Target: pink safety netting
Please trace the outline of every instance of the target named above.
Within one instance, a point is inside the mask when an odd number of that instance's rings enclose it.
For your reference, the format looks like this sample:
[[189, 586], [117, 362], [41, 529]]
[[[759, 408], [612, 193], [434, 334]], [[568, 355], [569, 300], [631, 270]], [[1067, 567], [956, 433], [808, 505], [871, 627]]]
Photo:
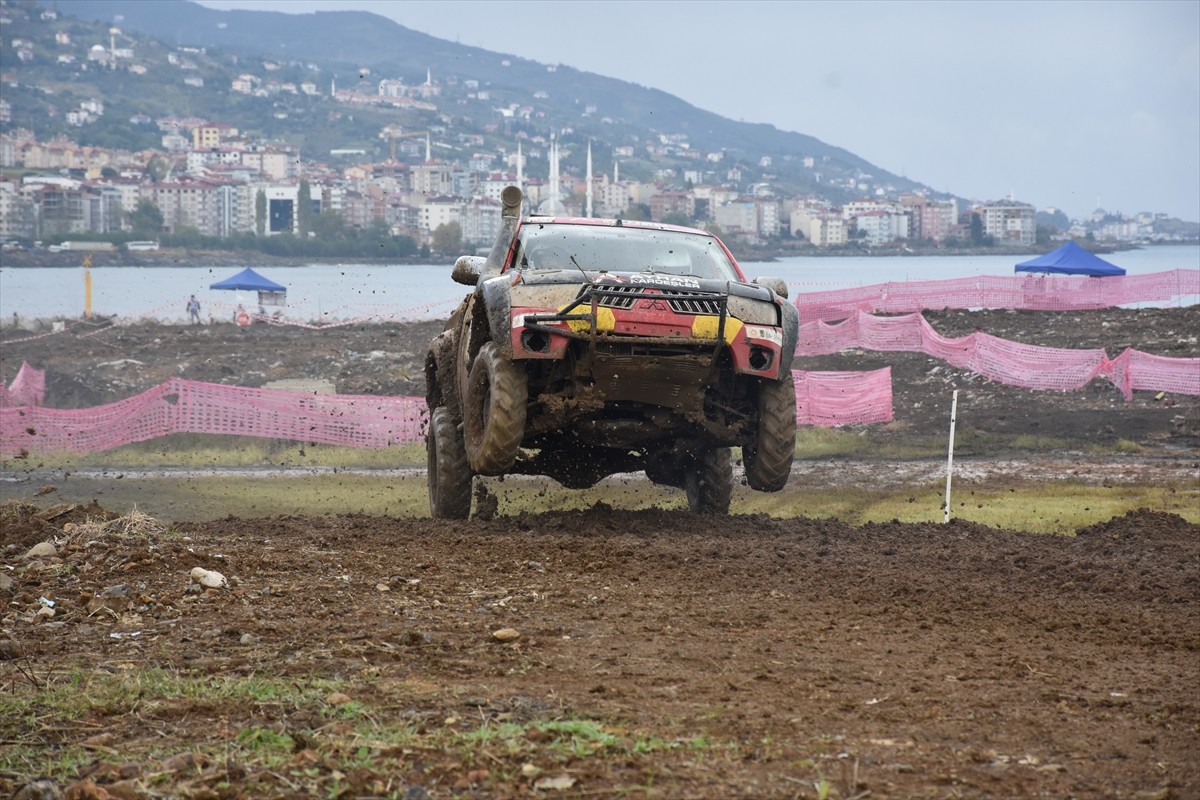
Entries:
[[318, 395], [291, 391], [247, 388], [174, 379], [134, 397], [94, 408], [67, 410], [30, 406], [0, 407], [0, 454], [55, 451], [89, 452], [105, 450], [174, 433], [199, 433], [240, 435], [359, 447], [381, 447], [422, 438], [427, 414], [424, 398], [353, 395]]
[[10, 387], [6, 387], [0, 382], [0, 407], [12, 405], [43, 405], [45, 396], [45, 372], [34, 368], [26, 362], [23, 362]]
[[893, 406], [891, 368], [885, 367], [877, 370], [865, 372], [816, 372], [793, 370], [796, 394], [798, 424], [827, 427], [856, 424], [873, 424], [889, 422], [893, 420]]
[[1189, 395], [1200, 395], [1200, 359], [1155, 356], [1128, 349], [1115, 359], [1109, 359], [1104, 349], [1074, 350], [1025, 344], [1001, 339], [979, 331], [958, 339], [940, 336], [920, 314], [880, 317], [858, 311], [839, 323], [808, 322], [801, 325], [796, 350], [798, 356], [820, 356], [855, 348], [879, 351], [921, 352], [939, 358], [960, 369], [967, 369], [1000, 383], [1034, 389], [1067, 391], [1080, 389], [1098, 377], [1107, 376], [1128, 401], [1134, 390], [1165, 391]]
[[884, 313], [906, 313], [932, 309], [1002, 308], [1020, 310], [1088, 310], [1144, 302], [1168, 302], [1175, 299], [1200, 295], [1200, 269], [1177, 269], [1158, 273], [1097, 278], [1041, 275], [981, 276], [942, 280], [882, 283], [863, 287], [803, 293], [794, 299], [802, 322], [843, 319], [857, 311]]
[[[381, 447], [423, 439], [428, 416], [424, 398], [309, 394], [291, 391], [247, 388], [174, 379], [129, 399], [93, 408], [65, 410], [29, 405], [0, 407], [0, 455], [11, 456], [23, 452], [88, 452], [101, 451], [174, 433], [242, 435], [358, 447]], [[892, 399], [890, 367], [868, 373], [795, 371], [798, 423], [825, 426], [884, 422], [892, 420]]]

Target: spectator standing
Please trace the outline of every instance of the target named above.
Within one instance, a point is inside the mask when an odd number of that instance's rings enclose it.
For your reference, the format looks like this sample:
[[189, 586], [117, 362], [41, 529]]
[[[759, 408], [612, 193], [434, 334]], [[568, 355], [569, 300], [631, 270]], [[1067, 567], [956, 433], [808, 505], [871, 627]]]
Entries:
[[191, 295], [186, 307], [188, 315], [192, 324], [200, 324], [200, 304], [195, 295]]

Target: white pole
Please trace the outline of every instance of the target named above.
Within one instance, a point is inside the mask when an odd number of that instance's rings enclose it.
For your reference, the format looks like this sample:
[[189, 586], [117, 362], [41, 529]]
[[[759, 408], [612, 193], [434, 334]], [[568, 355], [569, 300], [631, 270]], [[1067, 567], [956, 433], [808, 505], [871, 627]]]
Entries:
[[951, 487], [953, 464], [954, 442], [957, 409], [958, 391], [956, 388], [952, 395], [952, 402], [949, 439], [945, 497], [944, 514], [943, 522], [948, 523], [950, 516]]

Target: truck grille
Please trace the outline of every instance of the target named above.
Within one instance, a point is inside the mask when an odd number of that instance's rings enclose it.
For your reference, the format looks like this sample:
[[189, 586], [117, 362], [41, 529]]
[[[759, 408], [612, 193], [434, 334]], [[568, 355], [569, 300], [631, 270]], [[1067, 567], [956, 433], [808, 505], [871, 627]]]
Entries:
[[602, 288], [597, 287], [583, 290], [581, 298], [587, 295], [589, 291], [595, 295], [599, 306], [617, 309], [632, 309], [640, 298], [647, 297], [662, 298], [667, 300], [672, 311], [681, 314], [704, 315], [720, 315], [725, 305], [724, 297], [710, 293], [652, 288], [636, 286], [612, 286], [606, 285]]

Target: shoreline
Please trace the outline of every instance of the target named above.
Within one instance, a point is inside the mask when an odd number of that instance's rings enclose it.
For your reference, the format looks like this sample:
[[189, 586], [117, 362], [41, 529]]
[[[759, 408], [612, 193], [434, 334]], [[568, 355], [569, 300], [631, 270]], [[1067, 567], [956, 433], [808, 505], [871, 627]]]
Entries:
[[[277, 256], [256, 252], [164, 248], [158, 251], [110, 252], [69, 251], [56, 253], [9, 250], [3, 253], [2, 266], [16, 269], [49, 268], [78, 268], [85, 257], [91, 256], [91, 267], [229, 267], [251, 265], [267, 267], [296, 267], [317, 264], [426, 265], [442, 263], [452, 265], [456, 257], [432, 255], [427, 257], [383, 258], [347, 258], [324, 256]], [[734, 252], [739, 262], [771, 262], [793, 257], [818, 258], [861, 257], [969, 257], [991, 255], [1034, 256], [1045, 253], [1043, 248], [1031, 247], [925, 248], [897, 247], [828, 250], [816, 248], [806, 249], [748, 249]], [[1093, 252], [1101, 254], [1160, 246], [1197, 244], [1196, 241], [1143, 245], [1124, 245], [1096, 248]]]

